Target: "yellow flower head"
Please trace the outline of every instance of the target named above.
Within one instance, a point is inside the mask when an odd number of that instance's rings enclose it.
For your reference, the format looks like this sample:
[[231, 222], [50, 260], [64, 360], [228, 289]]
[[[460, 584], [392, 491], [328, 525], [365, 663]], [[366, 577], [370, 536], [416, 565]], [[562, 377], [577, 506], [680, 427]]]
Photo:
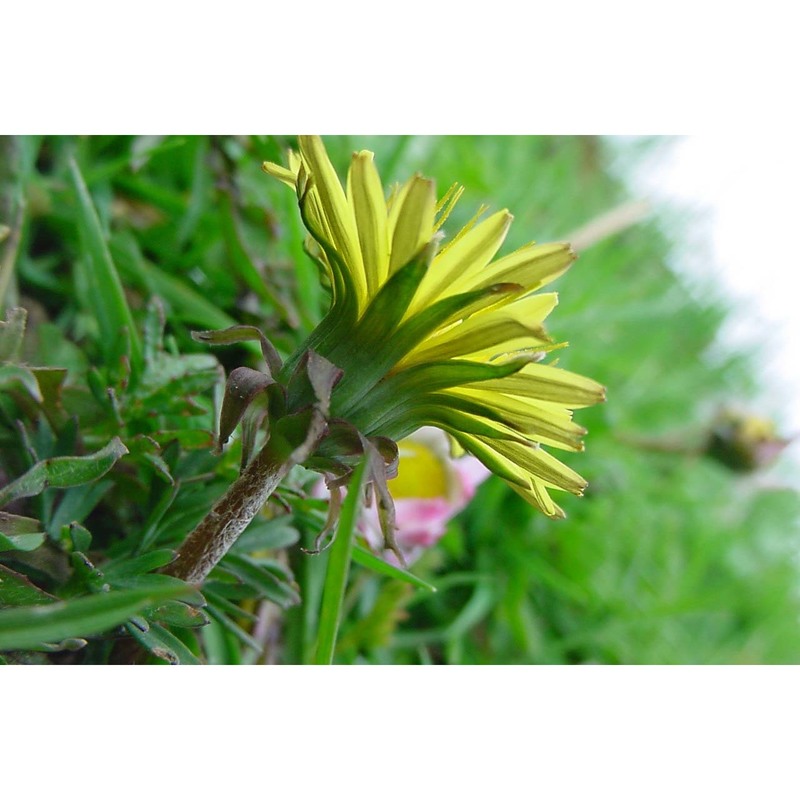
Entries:
[[355, 153], [343, 188], [318, 137], [300, 137], [300, 153], [290, 153], [288, 168], [266, 162], [264, 169], [296, 191], [301, 216], [309, 234], [306, 251], [317, 260], [332, 296], [328, 314], [285, 364], [261, 331], [249, 326], [194, 333], [196, 339], [213, 344], [260, 340], [266, 371], [238, 367], [229, 374], [220, 417], [219, 445], [241, 424], [243, 469], [253, 460], [258, 430], [267, 428], [269, 456], [287, 470], [296, 463], [324, 473], [331, 495], [329, 520], [318, 542], [334, 527], [342, 493], [356, 464], [366, 459], [367, 488], [375, 496], [386, 547], [403, 559], [395, 538], [394, 504], [386, 481], [398, 475], [398, 441], [427, 425], [448, 433], [455, 452], [468, 451], [533, 505], [552, 518], [565, 516], [549, 495], [551, 488], [581, 495], [587, 483], [541, 446], [580, 451], [585, 430], [572, 422], [572, 410], [604, 400], [604, 387], [589, 379], [542, 362], [548, 352], [560, 347], [547, 336], [542, 323], [558, 302], [555, 293], [534, 293], [567, 270], [575, 256], [568, 244], [528, 245], [494, 261], [513, 219], [505, 209], [479, 222], [482, 212], [449, 241], [440, 230], [462, 192], [455, 185], [437, 202], [434, 182], [417, 175], [386, 197], [370, 152]]
[[[290, 152], [287, 167], [265, 162], [264, 170], [294, 189], [310, 239], [307, 248], [317, 259], [330, 287], [332, 301], [329, 313], [282, 371], [286, 378], [310, 350], [343, 371], [330, 396], [329, 419], [344, 421], [368, 441], [396, 441], [425, 425], [437, 426], [549, 517], [564, 517], [549, 495], [551, 488], [581, 495], [587, 483], [541, 446], [580, 451], [585, 430], [572, 421], [572, 410], [604, 400], [604, 388], [593, 380], [541, 362], [556, 346], [544, 331], [543, 322], [558, 302], [556, 294], [535, 292], [565, 272], [576, 256], [567, 243], [530, 244], [495, 260], [513, 218], [506, 209], [472, 222], [448, 240], [440, 231], [462, 191], [454, 185], [438, 202], [434, 182], [417, 174], [386, 197], [371, 151], [355, 153], [343, 188], [319, 137], [302, 136], [298, 153]], [[302, 391], [289, 389], [289, 407], [299, 407]], [[316, 454], [323, 459], [334, 451], [323, 443]]]

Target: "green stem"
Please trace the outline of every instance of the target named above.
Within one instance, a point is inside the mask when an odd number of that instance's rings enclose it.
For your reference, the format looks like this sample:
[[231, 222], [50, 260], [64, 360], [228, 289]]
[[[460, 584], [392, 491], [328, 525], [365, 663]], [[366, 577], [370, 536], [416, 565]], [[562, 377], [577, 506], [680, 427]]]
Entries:
[[342, 507], [336, 538], [330, 550], [321, 606], [315, 658], [314, 664], [332, 664], [341, 616], [343, 600], [349, 571], [355, 531], [366, 465], [366, 457], [356, 469], [349, 485], [347, 496]]

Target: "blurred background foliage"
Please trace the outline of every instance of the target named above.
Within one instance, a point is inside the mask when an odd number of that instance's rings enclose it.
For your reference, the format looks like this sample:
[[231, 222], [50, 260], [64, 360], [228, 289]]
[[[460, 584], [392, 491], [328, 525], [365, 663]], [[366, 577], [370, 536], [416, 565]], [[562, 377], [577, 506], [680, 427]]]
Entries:
[[[6, 322], [0, 332], [0, 657], [8, 663], [102, 663], [120, 659], [120, 641], [135, 640], [152, 663], [306, 663], [313, 655], [326, 555], [304, 554], [324, 522], [325, 503], [308, 495], [314, 477], [299, 468], [199, 591], [157, 571], [237, 473], [237, 446], [216, 457], [211, 448], [223, 372], [243, 364], [258, 367], [258, 352], [244, 345], [212, 350], [191, 340], [190, 331], [245, 323], [259, 326], [288, 355], [319, 319], [327, 301], [313, 264], [303, 253], [303, 236], [293, 194], [261, 173], [262, 160], [282, 161], [292, 137], [96, 137], [0, 138], [0, 302]], [[755, 462], [742, 466], [710, 438], [720, 409], [740, 405], [759, 408], [753, 354], [720, 350], [715, 340], [728, 311], [720, 297], [689, 290], [669, 268], [672, 245], [654, 215], [587, 236], [587, 225], [631, 200], [617, 165], [656, 143], [611, 143], [598, 137], [327, 137], [326, 144], [342, 175], [354, 149], [373, 149], [385, 184], [418, 170], [437, 179], [440, 193], [456, 180], [467, 187], [448, 228], [465, 223], [481, 203], [509, 208], [515, 217], [505, 248], [574, 236], [585, 243], [577, 263], [555, 286], [562, 298], [548, 325], [555, 338], [571, 342], [559, 364], [606, 384], [609, 401], [576, 416], [589, 432], [586, 452], [562, 457], [591, 482], [586, 498], [560, 498], [569, 519], [554, 523], [537, 514], [500, 481], [489, 479], [437, 546], [426, 552], [407, 575], [389, 570], [361, 551], [353, 565], [336, 657], [340, 663], [799, 663], [798, 494]]]

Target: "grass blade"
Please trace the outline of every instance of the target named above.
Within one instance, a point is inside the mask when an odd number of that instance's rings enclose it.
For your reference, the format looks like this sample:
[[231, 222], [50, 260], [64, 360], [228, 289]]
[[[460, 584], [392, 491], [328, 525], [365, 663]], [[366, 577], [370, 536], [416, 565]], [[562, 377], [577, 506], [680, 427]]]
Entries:
[[[236, 325], [237, 321], [192, 287], [186, 280], [182, 280], [164, 271], [144, 258], [134, 237], [128, 232], [117, 234], [112, 240], [110, 248], [122, 274], [128, 282], [140, 290], [161, 297], [168, 305], [171, 312], [180, 320], [191, 325], [199, 325], [209, 329], [228, 328]], [[255, 353], [258, 353], [258, 346], [245, 345]]]
[[314, 664], [332, 664], [337, 635], [341, 618], [342, 606], [349, 570], [353, 547], [355, 527], [360, 506], [361, 493], [367, 462], [365, 457], [354, 472], [342, 508], [336, 538], [330, 550], [321, 606], [317, 642], [317, 648], [314, 660]]
[[119, 625], [152, 603], [184, 594], [187, 587], [171, 585], [163, 587], [102, 593], [77, 599], [4, 611], [0, 611], [0, 651], [37, 647], [47, 643], [102, 633]]
[[425, 589], [434, 593], [438, 589], [433, 585], [407, 571], [388, 563], [365, 548], [356, 544], [353, 549], [352, 556], [352, 561], [372, 571], [410, 584], [418, 588]]
[[143, 350], [138, 331], [134, 323], [116, 267], [111, 257], [103, 230], [92, 199], [76, 161], [72, 157], [69, 162], [70, 176], [78, 207], [78, 220], [81, 239], [87, 258], [89, 285], [92, 296], [85, 299], [97, 318], [100, 328], [101, 339], [100, 344], [107, 364], [113, 364], [122, 354], [119, 348], [125, 337], [120, 335], [121, 329], [127, 329], [130, 346], [131, 369], [134, 380], [140, 374], [143, 363]]

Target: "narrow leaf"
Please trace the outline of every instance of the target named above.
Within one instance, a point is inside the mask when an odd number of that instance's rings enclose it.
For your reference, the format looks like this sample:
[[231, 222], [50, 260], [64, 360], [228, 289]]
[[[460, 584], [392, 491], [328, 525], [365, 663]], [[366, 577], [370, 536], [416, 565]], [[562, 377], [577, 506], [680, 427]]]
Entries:
[[258, 651], [262, 650], [262, 645], [247, 633], [225, 614], [210, 606], [209, 611], [209, 615], [224, 628], [246, 646]]
[[165, 566], [173, 561], [176, 555], [175, 551], [167, 549], [158, 549], [134, 558], [129, 558], [104, 565], [103, 569], [107, 579], [111, 581], [150, 572]]
[[362, 488], [367, 468], [368, 459], [364, 458], [353, 473], [347, 496], [342, 505], [336, 539], [330, 549], [320, 614], [317, 641], [317, 647], [314, 659], [315, 664], [332, 664], [338, 632], [341, 619], [343, 599], [346, 587], [354, 541], [354, 533], [362, 495]]
[[83, 245], [88, 257], [88, 276], [91, 295], [87, 300], [99, 323], [101, 336], [100, 345], [108, 364], [115, 362], [121, 354], [119, 347], [122, 329], [126, 329], [130, 342], [131, 369], [134, 376], [139, 376], [143, 365], [143, 348], [118, 273], [109, 251], [105, 236], [92, 199], [76, 161], [72, 157], [69, 163], [70, 175], [73, 191], [77, 201], [80, 232]]
[[155, 656], [175, 665], [183, 664], [188, 665], [200, 665], [200, 660], [178, 638], [160, 625], [152, 625], [145, 632], [131, 623], [126, 627], [136, 640]]
[[90, 456], [56, 457], [38, 462], [19, 478], [0, 490], [0, 506], [4, 506], [13, 500], [37, 495], [47, 488], [65, 488], [91, 482], [99, 478], [110, 470], [117, 461], [129, 451], [116, 436], [107, 446]]
[[59, 642], [70, 638], [85, 637], [101, 633], [115, 627], [153, 603], [179, 595], [185, 591], [185, 586], [170, 585], [157, 589], [153, 588], [97, 594], [77, 599], [4, 611], [0, 611], [0, 650], [24, 649], [52, 642]]
[[295, 588], [284, 579], [268, 569], [249, 558], [236, 554], [228, 553], [223, 564], [246, 584], [258, 590], [265, 598], [274, 602], [283, 608], [287, 608], [296, 605], [300, 602], [300, 598]]
[[19, 516], [5, 512], [0, 511], [0, 532], [9, 535], [13, 535], [37, 533], [43, 531], [39, 520], [27, 517]]
[[40, 605], [55, 602], [56, 598], [33, 584], [26, 576], [16, 572], [0, 564], [0, 608], [14, 606]]
[[425, 589], [432, 592], [437, 592], [436, 587], [411, 573], [387, 562], [360, 545], [354, 544], [352, 555], [352, 561], [372, 571], [410, 584], [416, 587]]
[[[110, 248], [114, 258], [126, 282], [147, 293], [161, 297], [166, 302], [177, 319], [192, 325], [199, 325], [211, 328], [227, 328], [235, 325], [235, 320], [219, 308], [205, 296], [191, 287], [188, 283], [165, 272], [144, 258], [140, 251], [138, 241], [128, 232], [121, 232], [112, 238]], [[255, 345], [244, 345], [257, 353]]]
[[15, 307], [7, 310], [5, 320], [0, 320], [0, 361], [15, 361], [19, 354], [26, 326], [27, 312], [25, 308]]
[[147, 616], [150, 621], [188, 628], [201, 627], [208, 624], [209, 620], [205, 613], [201, 610], [179, 601], [169, 601], [154, 608]]
[[238, 552], [250, 552], [262, 550], [279, 549], [289, 547], [297, 543], [300, 537], [299, 533], [284, 515], [271, 520], [265, 520], [258, 518], [251, 523], [234, 545]]
[[43, 544], [45, 537], [45, 533], [30, 533], [15, 535], [7, 535], [0, 532], [0, 552], [9, 550], [26, 551], [31, 551], [36, 549]]
[[32, 370], [26, 367], [12, 364], [7, 364], [0, 367], [0, 390], [6, 391], [16, 388], [20, 388], [27, 392], [34, 400], [40, 403], [43, 399], [38, 382], [35, 375]]
[[169, 593], [168, 597], [178, 596], [184, 602], [197, 607], [203, 607], [206, 601], [201, 592], [183, 581], [172, 576], [152, 573], [122, 576], [117, 576], [114, 581], [114, 585], [120, 588], [141, 591], [150, 591], [154, 593], [164, 592]]
[[283, 365], [280, 357], [272, 344], [260, 330], [253, 326], [237, 325], [223, 330], [209, 331], [192, 331], [192, 338], [197, 341], [215, 345], [225, 345], [255, 341], [260, 344], [263, 357], [270, 372], [278, 375]]

